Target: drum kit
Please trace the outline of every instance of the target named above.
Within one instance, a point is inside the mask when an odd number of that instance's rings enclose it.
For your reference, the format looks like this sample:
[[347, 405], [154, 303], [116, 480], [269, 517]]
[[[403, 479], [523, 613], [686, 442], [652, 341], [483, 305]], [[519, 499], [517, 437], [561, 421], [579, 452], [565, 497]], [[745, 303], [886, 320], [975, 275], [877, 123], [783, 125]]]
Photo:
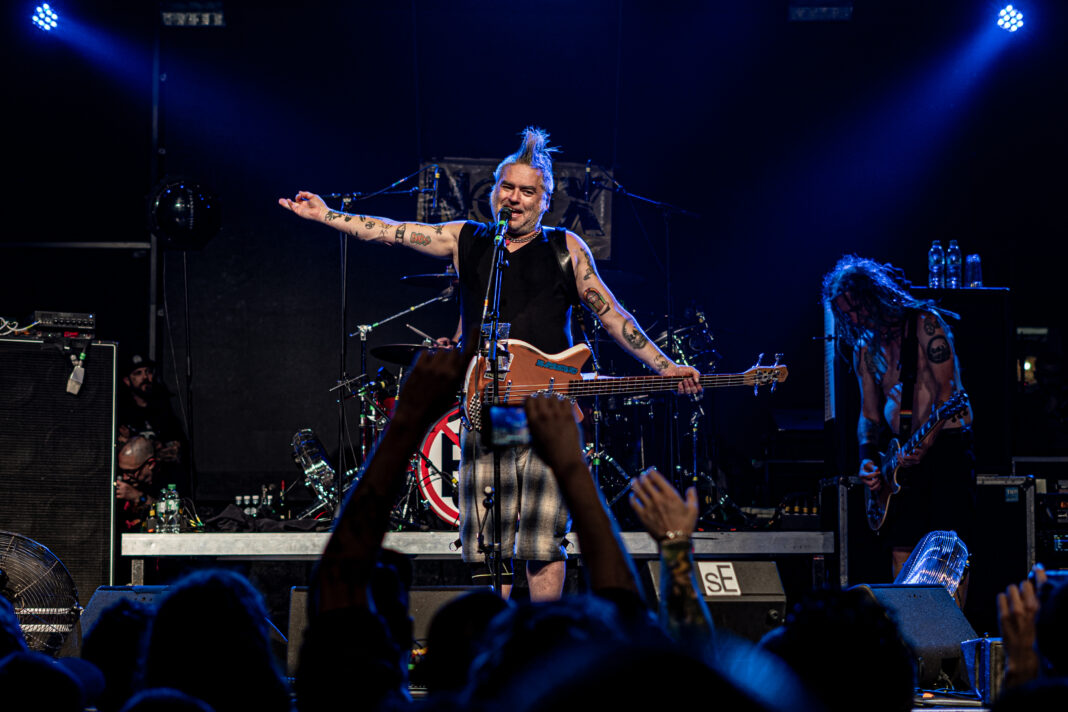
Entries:
[[[669, 394], [598, 397], [590, 403], [579, 402], [584, 412], [585, 453], [606, 500], [623, 528], [640, 528], [627, 501], [631, 479], [653, 464], [666, 474], [671, 473], [682, 487], [697, 482], [715, 490], [711, 477], [704, 473], [710, 468], [704, 410], [699, 400], [687, 401]], [[431, 426], [409, 464], [405, 487], [391, 514], [391, 527], [398, 531], [457, 530], [459, 523], [458, 491], [461, 416], [458, 403]], [[360, 451], [366, 456], [391, 419], [406, 369], [417, 355], [436, 347], [434, 338], [408, 324], [408, 328], [422, 338], [419, 343], [389, 343], [369, 348], [371, 356], [400, 368], [396, 374], [384, 366], [372, 375], [363, 374], [334, 386], [344, 399], [355, 399], [360, 405]], [[692, 307], [677, 324], [666, 316], [642, 315], [650, 323], [649, 336], [679, 364], [697, 367], [703, 373], [713, 373], [720, 358], [703, 311]], [[314, 431], [303, 428], [292, 437], [292, 454], [315, 501], [300, 514], [301, 519], [329, 515], [338, 477]], [[402, 278], [405, 284], [442, 290], [439, 297], [409, 308], [376, 323], [376, 327], [428, 304], [453, 298], [458, 280], [451, 268], [443, 273], [410, 275]], [[618, 371], [641, 368], [632, 358], [599, 358], [602, 345], [616, 346], [597, 321], [588, 339], [600, 376], [629, 375]], [[359, 481], [359, 467], [352, 467], [343, 476], [343, 496]], [[363, 327], [353, 334], [365, 342], [369, 331]], [[688, 410], [689, 427], [678, 427], [686, 419], [683, 410]], [[614, 274], [616, 283], [625, 278]]]

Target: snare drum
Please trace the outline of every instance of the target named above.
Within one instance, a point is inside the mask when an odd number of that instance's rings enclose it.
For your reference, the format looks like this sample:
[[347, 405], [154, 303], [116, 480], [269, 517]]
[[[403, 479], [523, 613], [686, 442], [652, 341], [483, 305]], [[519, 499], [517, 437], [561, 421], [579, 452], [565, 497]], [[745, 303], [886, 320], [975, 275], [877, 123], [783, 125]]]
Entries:
[[[459, 511], [458, 507], [459, 485], [458, 480], [461, 451], [459, 431], [461, 426], [460, 410], [458, 404], [435, 423], [424, 438], [420, 451], [425, 458], [420, 457], [417, 466], [417, 481], [419, 490], [436, 516], [452, 528], [457, 529], [459, 525]], [[428, 466], [427, 459], [433, 464], [434, 468]]]

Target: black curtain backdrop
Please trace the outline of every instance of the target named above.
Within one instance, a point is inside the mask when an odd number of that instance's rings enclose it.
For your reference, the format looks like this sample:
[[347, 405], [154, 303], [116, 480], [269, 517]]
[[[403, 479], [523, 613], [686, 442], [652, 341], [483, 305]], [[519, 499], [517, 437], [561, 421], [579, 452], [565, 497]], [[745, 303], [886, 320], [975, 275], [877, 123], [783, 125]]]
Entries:
[[[750, 463], [763, 442], [771, 409], [821, 410], [823, 398], [820, 279], [842, 253], [856, 252], [900, 265], [915, 282], [924, 282], [929, 241], [958, 239], [966, 253], [981, 253], [986, 284], [1013, 289], [1016, 324], [1062, 328], [1059, 289], [1063, 270], [1066, 53], [1064, 7], [1052, 0], [1028, 3], [1028, 27], [1015, 38], [992, 31], [994, 7], [968, 1], [856, 3], [852, 22], [789, 23], [786, 0], [752, 3], [547, 0], [518, 7], [465, 0], [450, 2], [312, 2], [225, 2], [226, 28], [161, 28], [160, 120], [165, 173], [198, 182], [218, 194], [224, 211], [223, 230], [201, 251], [167, 254], [163, 270], [166, 301], [160, 359], [167, 383], [185, 399], [186, 332], [190, 334], [198, 470], [203, 491], [220, 497], [296, 476], [288, 445], [296, 429], [313, 427], [329, 450], [336, 450], [336, 408], [329, 390], [338, 374], [339, 239], [330, 229], [300, 221], [275, 204], [301, 188], [321, 192], [374, 191], [416, 170], [422, 161], [451, 156], [499, 158], [515, 149], [518, 131], [530, 123], [548, 128], [566, 161], [603, 163], [629, 191], [700, 214], [669, 219], [648, 205], [615, 196], [612, 268], [642, 276], [645, 282], [617, 284], [617, 294], [648, 328], [666, 312], [668, 266], [676, 317], [693, 305], [705, 311], [726, 371], [744, 370], [760, 352], [784, 352], [791, 378], [771, 398], [734, 390], [710, 398], [721, 455], [732, 463]], [[34, 308], [98, 312], [101, 338], [121, 340], [123, 350], [143, 348], [147, 329], [147, 258], [140, 252], [11, 247], [11, 243], [145, 241], [145, 198], [151, 191], [152, 56], [156, 14], [142, 3], [81, 1], [60, 12], [77, 23], [77, 42], [34, 32], [22, 3], [6, 4], [8, 60], [20, 70], [8, 84], [7, 215], [0, 315], [23, 320]], [[348, 332], [434, 295], [401, 282], [401, 275], [438, 271], [444, 265], [408, 251], [351, 243]], [[437, 336], [453, 333], [456, 307], [446, 304], [411, 315], [373, 333], [369, 345], [418, 341], [405, 322]], [[411, 219], [415, 197], [383, 196], [359, 204], [359, 212]], [[359, 341], [350, 340], [348, 371], [359, 373]]]

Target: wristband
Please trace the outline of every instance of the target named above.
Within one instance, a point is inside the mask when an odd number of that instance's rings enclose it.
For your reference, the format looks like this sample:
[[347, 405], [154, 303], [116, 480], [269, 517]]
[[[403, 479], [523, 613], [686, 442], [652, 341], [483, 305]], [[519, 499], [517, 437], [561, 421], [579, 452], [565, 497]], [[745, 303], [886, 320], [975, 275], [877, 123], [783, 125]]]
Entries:
[[672, 543], [685, 542], [689, 543], [690, 539], [690, 533], [680, 530], [672, 530], [666, 532], [663, 536], [658, 539], [658, 543]]
[[879, 458], [879, 454], [878, 445], [874, 442], [866, 442], [859, 445], [859, 457], [862, 462], [865, 460], [872, 460], [873, 462], [877, 462]]

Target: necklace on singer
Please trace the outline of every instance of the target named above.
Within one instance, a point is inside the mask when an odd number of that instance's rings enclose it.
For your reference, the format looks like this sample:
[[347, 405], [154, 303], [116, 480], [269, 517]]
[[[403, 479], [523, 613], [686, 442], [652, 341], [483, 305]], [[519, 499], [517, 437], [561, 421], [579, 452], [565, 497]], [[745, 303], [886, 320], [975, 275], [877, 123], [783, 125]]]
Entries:
[[542, 230], [543, 229], [539, 228], [538, 229], [529, 234], [528, 235], [516, 238], [506, 237], [505, 242], [506, 246], [511, 245], [524, 244], [534, 239], [541, 234]]

